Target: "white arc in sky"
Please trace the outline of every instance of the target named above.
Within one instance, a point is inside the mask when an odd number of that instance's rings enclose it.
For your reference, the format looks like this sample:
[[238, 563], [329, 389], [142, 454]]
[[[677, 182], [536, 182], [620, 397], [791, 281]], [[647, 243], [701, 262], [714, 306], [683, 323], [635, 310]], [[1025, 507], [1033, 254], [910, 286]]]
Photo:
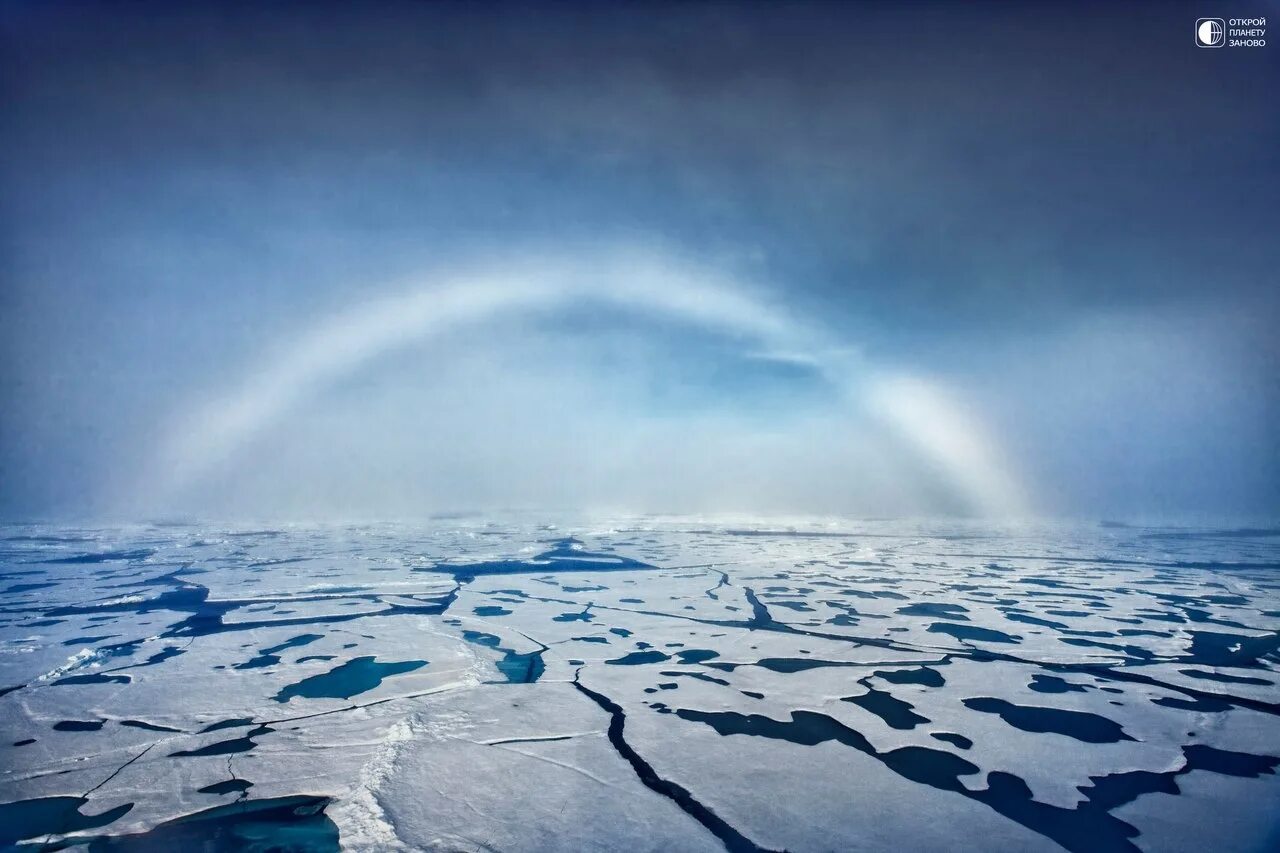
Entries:
[[434, 276], [427, 282], [363, 301], [312, 326], [261, 358], [244, 381], [191, 407], [168, 428], [156, 458], [152, 487], [163, 497], [179, 494], [233, 459], [238, 450], [259, 435], [285, 422], [301, 405], [337, 381], [363, 369], [384, 353], [462, 328], [523, 311], [555, 309], [590, 302], [610, 305], [630, 312], [670, 317], [740, 340], [744, 348], [773, 358], [804, 362], [893, 429], [946, 475], [972, 508], [984, 514], [1016, 518], [1027, 512], [1023, 490], [1001, 461], [982, 425], [942, 387], [920, 378], [873, 370], [818, 328], [789, 316], [787, 311], [718, 274], [640, 254], [623, 252], [576, 262], [528, 258], [503, 267]]

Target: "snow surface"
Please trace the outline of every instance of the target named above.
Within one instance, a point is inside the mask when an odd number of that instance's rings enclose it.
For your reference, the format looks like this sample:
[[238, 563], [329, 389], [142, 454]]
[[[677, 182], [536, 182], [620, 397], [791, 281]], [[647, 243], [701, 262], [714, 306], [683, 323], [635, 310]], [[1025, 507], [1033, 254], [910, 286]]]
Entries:
[[0, 527], [0, 846], [156, 850], [184, 831], [213, 850], [500, 850], [504, 851], [789, 850], [1271, 850], [1280, 842], [1280, 536], [1271, 530], [1171, 530], [1116, 526], [1050, 525], [1004, 529], [959, 522], [849, 522], [778, 528], [677, 519], [527, 522], [453, 518], [432, 523], [251, 529], [180, 523], [101, 529], [22, 525]]

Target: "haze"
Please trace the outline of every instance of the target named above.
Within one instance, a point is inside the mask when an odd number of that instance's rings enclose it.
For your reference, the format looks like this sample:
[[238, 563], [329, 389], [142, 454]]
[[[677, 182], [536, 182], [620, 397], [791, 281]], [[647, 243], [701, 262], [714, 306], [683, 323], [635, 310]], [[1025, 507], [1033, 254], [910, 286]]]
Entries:
[[1277, 270], [1280, 259], [1280, 118], [1274, 50], [1198, 51], [1190, 39], [1196, 8], [1161, 3], [1117, 17], [975, 4], [630, 6], [608, 9], [431, 5], [250, 10], [7, 3], [2, 11], [5, 65], [0, 253], [0, 513], [10, 518], [412, 518], [442, 512], [514, 509], [706, 514], [1067, 516], [1098, 519], [1274, 519], [1280, 504]]

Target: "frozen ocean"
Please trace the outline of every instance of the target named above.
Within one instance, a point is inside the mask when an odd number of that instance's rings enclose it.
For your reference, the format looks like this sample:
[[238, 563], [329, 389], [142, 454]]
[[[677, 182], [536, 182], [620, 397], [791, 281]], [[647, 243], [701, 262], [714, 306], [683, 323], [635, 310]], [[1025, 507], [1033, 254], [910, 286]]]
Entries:
[[1109, 523], [996, 528], [981, 523], [876, 521], [758, 527], [673, 518], [540, 522], [462, 517], [415, 524], [240, 529], [180, 523], [111, 528], [17, 525], [0, 528], [0, 755], [0, 848], [21, 850], [168, 851], [490, 850], [495, 851], [895, 850], [1256, 851], [1280, 849], [1280, 536], [1272, 529], [1150, 529]]

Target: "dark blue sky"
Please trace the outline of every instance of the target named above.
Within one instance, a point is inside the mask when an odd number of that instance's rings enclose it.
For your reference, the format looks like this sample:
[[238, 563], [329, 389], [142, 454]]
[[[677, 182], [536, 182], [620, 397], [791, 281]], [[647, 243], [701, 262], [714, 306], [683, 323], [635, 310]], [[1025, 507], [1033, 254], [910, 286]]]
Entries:
[[[1265, 15], [1275, 4], [4, 4], [0, 328], [3, 335], [0, 509], [12, 516], [162, 511], [136, 495], [158, 426], [190, 404], [191, 395], [241, 383], [280, 340], [393, 289], [394, 284], [439, 268], [498, 256], [517, 277], [522, 259], [552, 251], [590, 268], [600, 252], [634, 251], [684, 259], [756, 285], [878, 366], [942, 383], [973, 412], [1035, 494], [1037, 511], [1089, 515], [1274, 515], [1280, 505], [1277, 270], [1280, 269], [1279, 48], [1200, 50], [1191, 42], [1198, 16]], [[599, 465], [553, 492], [496, 486], [474, 492], [464, 464], [443, 471], [422, 460], [431, 489], [386, 489], [399, 465], [368, 448], [394, 445], [400, 455], [471, 457], [498, 484], [495, 459], [506, 459], [522, 445], [515, 434], [489, 436], [511, 453], [459, 448], [402, 423], [396, 443], [370, 434], [336, 483], [325, 447], [439, 398], [468, 410], [472, 402], [418, 379], [427, 358], [435, 381], [480, 359], [519, 388], [565, 394], [566, 372], [594, 410], [705, 418], [708, 409], [724, 409], [716, 428], [752, 432], [777, 409], [824, 411], [813, 377], [725, 355], [704, 330], [622, 316], [623, 332], [650, 348], [643, 363], [630, 365], [627, 394], [582, 373], [618, 336], [560, 316], [482, 340], [378, 361], [280, 420], [277, 441], [309, 449], [266, 478], [259, 463], [228, 461], [221, 489], [187, 495], [193, 512], [353, 512], [297, 496], [345, 490], [370, 474], [369, 494], [404, 494], [370, 512], [412, 512], [448, 504], [592, 503], [712, 509], [718, 497], [748, 488], [712, 471], [708, 490], [636, 487], [634, 471]], [[873, 512], [876, 492], [813, 483], [819, 458], [762, 466], [752, 487], [787, 497], [743, 506], [770, 510]], [[298, 423], [353, 408], [352, 388], [388, 385], [367, 419], [334, 423], [330, 432], [307, 435]], [[928, 484], [891, 506], [896, 512], [955, 508]], [[287, 499], [236, 474], [302, 483]], [[803, 431], [775, 435], [754, 457], [801, 441]], [[580, 452], [619, 454], [588, 430]]]

